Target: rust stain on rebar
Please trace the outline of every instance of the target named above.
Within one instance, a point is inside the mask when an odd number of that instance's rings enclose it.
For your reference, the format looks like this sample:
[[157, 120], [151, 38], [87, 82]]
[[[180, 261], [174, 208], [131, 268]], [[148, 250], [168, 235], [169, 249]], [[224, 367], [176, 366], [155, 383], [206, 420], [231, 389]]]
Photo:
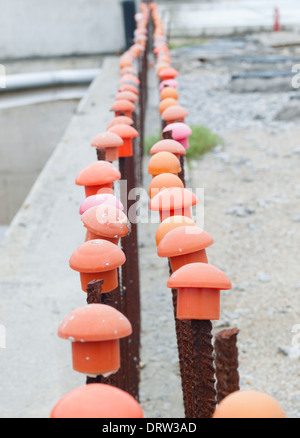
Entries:
[[208, 320], [192, 320], [191, 323], [193, 332], [194, 352], [194, 366], [195, 373], [194, 375], [195, 379], [193, 387], [194, 387], [195, 407], [193, 418], [211, 418], [215, 410], [216, 404], [215, 374], [212, 339], [212, 323]]
[[232, 329], [227, 329], [220, 332], [215, 335], [216, 368], [217, 388], [217, 401], [219, 403], [228, 395], [240, 389], [239, 386], [238, 358], [237, 337], [239, 330], [236, 328]]
[[[122, 355], [121, 357], [124, 362], [125, 384], [124, 390], [125, 390], [138, 400], [139, 396], [140, 362], [140, 296], [139, 273], [138, 236], [137, 224], [133, 221], [130, 235], [121, 240], [121, 246], [126, 256], [126, 261], [122, 268], [122, 281], [121, 294], [122, 312], [128, 318], [132, 325], [133, 331], [132, 335], [123, 342]], [[135, 200], [129, 200], [128, 197], [129, 192], [136, 187], [136, 175], [135, 170], [138, 168], [137, 157], [119, 158], [119, 163], [122, 179], [127, 181], [127, 190], [121, 193], [121, 201], [127, 206], [128, 210], [135, 204]]]
[[87, 304], [93, 304], [97, 303], [97, 304], [102, 302], [102, 286], [104, 281], [102, 280], [93, 280], [88, 284], [87, 289]]

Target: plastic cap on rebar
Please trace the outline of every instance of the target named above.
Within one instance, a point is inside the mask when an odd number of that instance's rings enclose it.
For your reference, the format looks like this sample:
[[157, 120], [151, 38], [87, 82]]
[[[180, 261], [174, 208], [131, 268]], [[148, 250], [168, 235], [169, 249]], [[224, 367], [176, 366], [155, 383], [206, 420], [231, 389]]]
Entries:
[[116, 100], [127, 100], [131, 102], [137, 102], [138, 100], [138, 96], [134, 93], [131, 91], [121, 91], [123, 92], [119, 92], [116, 96]]
[[184, 226], [196, 226], [195, 222], [190, 218], [186, 216], [175, 215], [167, 218], [163, 220], [157, 229], [156, 234], [156, 243], [157, 247], [159, 245], [161, 241], [167, 233], [176, 228]]
[[181, 169], [179, 160], [177, 159], [175, 155], [169, 152], [162, 151], [157, 153], [150, 158], [148, 165], [148, 173], [151, 175], [157, 175], [163, 173], [171, 173], [176, 174], [180, 173]]
[[169, 211], [174, 210], [178, 210], [184, 208], [190, 207], [197, 204], [199, 200], [195, 194], [190, 190], [183, 188], [173, 187], [171, 188], [167, 188], [163, 190], [153, 197], [150, 203], [150, 209], [156, 211], [162, 211], [166, 210]]
[[131, 395], [120, 389], [110, 385], [95, 383], [77, 388], [64, 396], [54, 407], [51, 413], [51, 418], [124, 418], [143, 418], [143, 411], [139, 404]]
[[109, 128], [109, 132], [116, 134], [123, 139], [130, 139], [134, 138], [138, 136], [138, 131], [134, 128], [131, 126], [127, 124], [118, 124]]
[[167, 285], [170, 288], [204, 288], [222, 290], [229, 290], [232, 286], [230, 281], [228, 278], [221, 270], [214, 266], [206, 263], [192, 263], [183, 266], [172, 274], [169, 279]]
[[96, 240], [91, 240], [84, 243], [74, 251], [70, 259], [70, 266], [73, 270], [84, 273], [91, 273], [106, 272], [117, 268], [125, 263], [126, 257], [120, 247], [106, 240], [100, 239], [94, 239]]
[[172, 98], [176, 100], [178, 100], [179, 96], [179, 94], [177, 90], [175, 88], [171, 87], [165, 87], [160, 93], [160, 99], [161, 101], [167, 98]]
[[121, 111], [131, 111], [131, 112], [135, 111], [135, 105], [131, 102], [127, 100], [116, 100], [113, 104], [110, 109], [112, 111], [120, 112]]
[[125, 116], [117, 116], [108, 124], [107, 129], [111, 128], [113, 126], [120, 124], [125, 124], [130, 125], [130, 126], [134, 124], [133, 120], [129, 117]]
[[153, 178], [149, 186], [149, 195], [151, 199], [158, 193], [162, 190], [166, 189], [167, 188], [175, 187], [184, 188], [184, 185], [181, 179], [176, 175], [169, 173], [163, 173]]
[[158, 246], [157, 253], [159, 257], [174, 257], [191, 253], [204, 249], [205, 249], [213, 244], [213, 240], [211, 236], [204, 230], [196, 226], [184, 226], [175, 228], [167, 233], [163, 238]]
[[69, 313], [60, 324], [58, 330], [58, 336], [64, 339], [70, 339], [74, 342], [87, 342], [104, 341], [122, 338], [128, 336], [132, 333], [132, 326], [128, 319], [120, 312], [113, 307], [103, 304], [90, 304], [76, 309]]
[[177, 88], [179, 84], [178, 83], [175, 79], [167, 79], [169, 80], [165, 80], [160, 83], [159, 87], [159, 91], [162, 91], [164, 87], [170, 87]]
[[159, 105], [159, 113], [162, 114], [168, 108], [172, 106], [177, 106], [179, 105], [178, 101], [172, 98], [167, 98], [163, 100], [162, 100]]
[[84, 186], [102, 185], [113, 182], [120, 179], [121, 175], [119, 171], [110, 163], [106, 161], [100, 160], [89, 165], [80, 172], [77, 177], [75, 181], [77, 185]]
[[182, 106], [180, 105], [174, 105], [167, 108], [166, 108], [162, 114], [162, 119], [167, 122], [172, 121], [182, 120], [186, 118], [189, 114], [188, 110]]
[[243, 391], [237, 391], [232, 393], [222, 400], [216, 409], [213, 418], [217, 419], [220, 418], [243, 418], [258, 419], [256, 418], [274, 419], [285, 418], [286, 416], [280, 405], [274, 398], [267, 394], [259, 391], [251, 390], [245, 390]]
[[[163, 133], [170, 132], [172, 133], [172, 139], [176, 140], [177, 141], [182, 141], [186, 139], [190, 136], [192, 135], [192, 131], [190, 127], [187, 124], [179, 122], [180, 123], [173, 123], [168, 125], [164, 128]], [[183, 145], [187, 148], [185, 144]]]
[[112, 132], [105, 131], [105, 132], [100, 133], [92, 140], [91, 145], [92, 147], [101, 148], [109, 148], [114, 147], [112, 148], [118, 147], [123, 145], [123, 141], [121, 137]]
[[121, 202], [115, 195], [107, 193], [102, 193], [104, 194], [99, 194], [90, 196], [85, 199], [82, 203], [80, 207], [80, 211], [79, 211], [81, 215], [87, 210], [93, 207], [98, 206], [103, 204], [116, 207], [120, 210], [124, 210], [124, 206]]
[[120, 210], [112, 205], [102, 204], [103, 205], [96, 206], [89, 209], [82, 215], [81, 219], [85, 227], [90, 231], [97, 235], [103, 236], [109, 238], [116, 238], [125, 237], [131, 231], [131, 226], [126, 215]]
[[158, 142], [154, 144], [150, 150], [150, 154], [154, 155], [158, 153], [159, 152], [169, 152], [174, 154], [175, 155], [186, 155], [186, 149], [178, 142], [174, 140], [165, 139]]
[[179, 75], [178, 71], [175, 69], [171, 67], [167, 67], [159, 72], [159, 78], [161, 78], [163, 80], [169, 79], [173, 79]]

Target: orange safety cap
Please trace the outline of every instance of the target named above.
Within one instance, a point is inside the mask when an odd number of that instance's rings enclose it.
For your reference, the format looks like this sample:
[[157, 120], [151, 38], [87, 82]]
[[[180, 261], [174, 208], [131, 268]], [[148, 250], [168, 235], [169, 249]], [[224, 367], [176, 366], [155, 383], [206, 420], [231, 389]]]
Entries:
[[203, 263], [208, 263], [208, 261], [205, 249], [213, 244], [213, 240], [211, 236], [199, 227], [181, 226], [183, 227], [178, 227], [168, 232], [163, 238], [158, 246], [157, 253], [159, 257], [169, 257], [171, 266], [173, 272], [185, 265], [198, 262]]
[[174, 229], [168, 232], [161, 241], [158, 247], [157, 251], [158, 257], [174, 257], [183, 255], [191, 253], [207, 248], [213, 244], [213, 239], [207, 232], [200, 228], [196, 226], [191, 227], [189, 226], [182, 226]]
[[175, 88], [171, 87], [166, 87], [161, 91], [160, 95], [160, 99], [161, 101], [167, 98], [172, 98], [176, 100], [178, 100], [179, 96], [179, 94], [177, 90]]
[[180, 155], [186, 155], [186, 149], [178, 142], [174, 140], [169, 139], [165, 139], [158, 142], [154, 144], [150, 150], [150, 154], [155, 154], [159, 152], [169, 152], [174, 154], [178, 159]]
[[179, 105], [178, 101], [172, 98], [167, 98], [160, 102], [159, 107], [159, 113], [162, 114], [165, 110], [167, 108], [172, 106], [176, 106]]
[[138, 402], [130, 395], [121, 389], [108, 385], [96, 383], [79, 387], [65, 395], [53, 408], [51, 414], [51, 418], [110, 418], [143, 418], [143, 412]]
[[118, 155], [119, 150], [118, 147], [123, 145], [123, 141], [122, 138], [117, 135], [113, 133], [109, 132], [106, 131], [97, 135], [92, 141], [91, 144], [92, 147], [96, 147], [98, 149], [105, 149], [105, 157], [107, 161], [114, 161], [118, 160], [119, 154]]
[[159, 72], [159, 78], [163, 80], [173, 79], [179, 75], [178, 71], [175, 69], [171, 67], [167, 67]]
[[151, 199], [162, 190], [168, 188], [173, 187], [177, 187], [184, 188], [184, 185], [180, 178], [176, 175], [169, 173], [163, 173], [153, 178], [149, 186], [149, 195]]
[[191, 218], [191, 213], [190, 208], [198, 203], [198, 199], [196, 195], [190, 190], [183, 188], [174, 187], [172, 188], [167, 188], [161, 191], [156, 195], [153, 198], [150, 203], [150, 210], [159, 211], [163, 221], [167, 217], [177, 215], [181, 215], [186, 216]]
[[222, 400], [216, 409], [213, 418], [245, 418], [255, 419], [260, 418], [271, 419], [286, 418], [286, 415], [276, 400], [268, 394], [253, 390], [245, 390], [243, 391], [237, 391], [232, 393]]
[[231, 283], [227, 276], [216, 267], [205, 263], [197, 262], [195, 263], [185, 264], [175, 271], [170, 277], [167, 284], [171, 289], [178, 289], [177, 298], [177, 319], [183, 319], [210, 320], [218, 320], [220, 317], [220, 290], [227, 290], [232, 288]]
[[121, 91], [123, 92], [119, 92], [116, 97], [116, 100], [129, 100], [131, 102], [137, 102], [138, 100], [138, 96], [134, 93], [131, 91]]
[[181, 171], [180, 163], [173, 153], [163, 151], [157, 153], [150, 158], [148, 165], [148, 173], [153, 176], [153, 177], [162, 173], [172, 173], [178, 175]]
[[85, 242], [73, 252], [69, 263], [71, 268], [76, 271], [80, 272], [82, 287], [82, 291], [87, 291], [87, 284], [93, 280], [104, 280], [102, 288], [103, 293], [113, 290], [118, 286], [118, 281], [117, 268], [125, 263], [126, 258], [124, 253], [120, 247], [106, 240], [100, 239], [96, 239]]
[[111, 128], [111, 127], [116, 125], [121, 124], [133, 125], [134, 124], [134, 120], [133, 122], [132, 118], [125, 116], [117, 116], [108, 124], [107, 129]]
[[113, 182], [120, 179], [121, 175], [119, 171], [110, 163], [106, 161], [100, 160], [89, 165], [81, 171], [78, 175], [75, 180], [76, 184], [81, 186], [85, 186], [86, 190], [86, 196], [91, 196], [96, 194], [101, 188], [106, 187], [112, 187]]
[[87, 229], [89, 233], [87, 236], [88, 240], [103, 238], [107, 240], [113, 241], [113, 243], [117, 243], [120, 237], [125, 237], [130, 232], [131, 226], [127, 216], [119, 209], [112, 205], [102, 204], [101, 205], [95, 206], [87, 210], [82, 214], [81, 219], [84, 225]]
[[123, 338], [130, 335], [132, 332], [132, 326], [128, 319], [120, 312], [113, 307], [103, 304], [90, 304], [78, 308], [69, 313], [60, 324], [58, 330], [58, 336], [64, 339], [70, 340], [73, 342], [86, 342], [105, 341]]
[[109, 131], [114, 133], [118, 135], [123, 139], [124, 143], [119, 149], [119, 157], [129, 157], [133, 155], [133, 150], [132, 139], [137, 137], [138, 133], [136, 129], [126, 124], [120, 124], [110, 127]]
[[167, 219], [163, 220], [157, 229], [156, 236], [156, 245], [158, 246], [165, 235], [170, 231], [178, 227], [187, 226], [194, 226], [196, 225], [194, 221], [192, 219], [185, 216], [174, 215], [174, 216], [166, 218]]
[[178, 121], [183, 121], [189, 114], [188, 110], [185, 108], [179, 105], [174, 106], [174, 105], [166, 108], [164, 112], [162, 114], [162, 119], [165, 121], [169, 123], [174, 123]]

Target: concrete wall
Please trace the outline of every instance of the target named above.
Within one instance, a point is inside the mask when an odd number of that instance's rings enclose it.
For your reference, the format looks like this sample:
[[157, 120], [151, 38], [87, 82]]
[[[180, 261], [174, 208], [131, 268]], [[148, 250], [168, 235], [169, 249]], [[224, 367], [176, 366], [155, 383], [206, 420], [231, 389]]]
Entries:
[[59, 56], [74, 54], [83, 54], [106, 53], [123, 50], [124, 44], [124, 30], [121, 0], [0, 0], [0, 59]]
[[28, 193], [44, 166], [64, 132], [74, 112], [78, 102], [77, 100], [64, 100], [60, 101], [5, 109], [0, 109], [0, 130], [1, 134], [0, 147], [0, 225], [8, 225], [23, 203]]

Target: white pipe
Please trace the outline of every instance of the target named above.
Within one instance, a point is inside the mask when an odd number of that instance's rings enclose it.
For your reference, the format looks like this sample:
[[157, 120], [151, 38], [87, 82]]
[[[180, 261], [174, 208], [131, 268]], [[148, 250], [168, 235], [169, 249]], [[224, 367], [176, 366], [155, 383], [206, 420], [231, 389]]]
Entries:
[[10, 75], [6, 76], [6, 88], [1, 91], [13, 91], [25, 89], [43, 88], [44, 87], [64, 85], [73, 85], [90, 84], [99, 73], [101, 69], [90, 69], [86, 70], [67, 70], [22, 74]]

